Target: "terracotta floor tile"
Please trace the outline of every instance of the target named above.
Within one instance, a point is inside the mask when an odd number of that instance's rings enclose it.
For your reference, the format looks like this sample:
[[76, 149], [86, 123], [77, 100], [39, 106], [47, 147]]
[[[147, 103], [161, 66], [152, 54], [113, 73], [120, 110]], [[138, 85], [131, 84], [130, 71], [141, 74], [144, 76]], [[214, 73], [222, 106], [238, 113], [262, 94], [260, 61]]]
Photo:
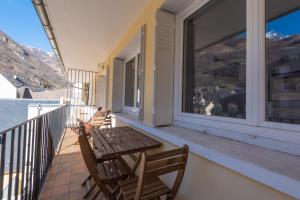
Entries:
[[58, 195], [52, 196], [51, 196], [50, 200], [69, 200], [70, 198], [69, 197], [69, 193], [67, 192], [68, 193], [63, 193]]
[[40, 199], [44, 200], [67, 200], [71, 199], [73, 200], [82, 199], [81, 197], [86, 193], [86, 187], [81, 187], [81, 183], [85, 180], [89, 173], [86, 167], [80, 151], [79, 145], [73, 145], [77, 140], [77, 135], [73, 133], [68, 129], [64, 137], [59, 153], [54, 158], [51, 167], [50, 167], [44, 184], [41, 192]]
[[85, 196], [86, 190], [83, 188], [80, 189], [71, 191], [70, 192], [70, 200], [76, 200], [83, 199], [84, 194]]
[[61, 194], [69, 192], [69, 185], [59, 185], [61, 186], [56, 186], [52, 188], [51, 196], [55, 196]]
[[70, 183], [70, 192], [84, 188], [84, 187], [81, 186], [81, 183]]
[[40, 198], [42, 199], [46, 199], [50, 197], [51, 196], [52, 188], [53, 187], [43, 187], [43, 188], [40, 194]]

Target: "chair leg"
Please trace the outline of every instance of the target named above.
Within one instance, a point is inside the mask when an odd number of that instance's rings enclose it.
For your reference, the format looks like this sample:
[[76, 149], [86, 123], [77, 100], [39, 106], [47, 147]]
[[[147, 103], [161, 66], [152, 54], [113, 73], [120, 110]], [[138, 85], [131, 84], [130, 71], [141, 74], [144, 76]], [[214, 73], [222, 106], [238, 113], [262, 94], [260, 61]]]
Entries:
[[83, 198], [87, 198], [96, 186], [96, 184], [93, 184], [93, 185], [86, 193], [83, 197]]
[[101, 191], [100, 188], [94, 196], [93, 196], [92, 200], [95, 200], [99, 195]]
[[122, 198], [122, 193], [120, 192], [117, 197], [116, 200], [121, 200]]
[[87, 182], [87, 181], [91, 179], [92, 177], [90, 174], [84, 181], [81, 185], [82, 186], [84, 186]]

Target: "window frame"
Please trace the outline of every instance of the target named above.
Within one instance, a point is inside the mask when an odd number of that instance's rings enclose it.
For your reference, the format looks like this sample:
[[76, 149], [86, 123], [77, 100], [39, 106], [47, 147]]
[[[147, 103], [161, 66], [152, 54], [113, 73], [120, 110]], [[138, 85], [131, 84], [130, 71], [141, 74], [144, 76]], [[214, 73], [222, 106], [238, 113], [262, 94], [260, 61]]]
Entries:
[[[210, 2], [212, 0], [194, 0], [190, 5], [176, 15], [176, 37], [175, 35], [176, 41], [176, 45], [174, 46], [180, 47], [175, 50], [175, 77], [176, 75], [175, 81], [178, 80], [175, 84], [176, 85], [174, 93], [175, 93], [174, 109], [175, 119], [177, 116], [186, 117], [191, 117], [197, 119], [211, 120], [221, 122], [226, 122], [238, 124], [250, 124], [247, 120], [247, 113], [249, 109], [246, 103], [246, 118], [246, 119], [234, 118], [218, 116], [212, 116], [190, 113], [182, 112], [182, 92], [183, 76], [182, 78], [183, 70], [183, 61], [184, 47], [183, 49], [184, 43], [184, 21], [193, 14]], [[248, 90], [249, 90], [248, 86], [248, 77], [246, 80], [246, 101], [247, 103], [249, 97]], [[247, 36], [247, 42], [246, 53], [248, 57], [248, 34]], [[246, 72], [248, 69], [248, 61], [247, 61], [246, 68]], [[246, 26], [246, 30], [248, 30], [248, 23]]]
[[246, 0], [246, 32], [247, 36], [246, 41], [246, 118], [244, 119], [216, 116], [210, 116], [198, 114], [182, 112], [182, 94], [183, 78], [184, 32], [184, 21], [190, 16], [212, 0], [194, 0], [176, 14], [175, 41], [175, 61], [174, 84], [174, 104], [173, 121], [175, 125], [190, 127], [202, 131], [222, 136], [249, 142], [256, 143], [253, 139], [260, 137], [264, 138], [264, 142], [260, 141], [260, 145], [274, 148], [273, 144], [268, 143], [267, 140], [280, 140], [286, 142], [300, 142], [299, 134], [300, 132], [300, 125], [271, 122], [265, 121], [266, 109], [266, 83], [265, 48], [265, 1], [257, 0]]
[[[122, 106], [123, 104], [122, 112], [134, 115], [138, 115], [139, 111], [139, 107], [137, 107], [137, 101], [136, 103], [137, 95], [137, 90], [138, 72], [138, 55], [140, 54], [140, 50], [136, 50], [129, 56], [125, 59], [124, 60], [123, 81], [124, 79], [123, 89]], [[134, 105], [133, 107], [127, 106], [125, 106], [125, 97], [126, 79], [126, 64], [133, 59], [135, 59], [135, 65], [134, 90]]]
[[282, 123], [267, 121], [266, 118], [266, 109], [267, 83], [267, 76], [266, 69], [267, 71], [266, 60], [266, 41], [265, 37], [266, 31], [266, 1], [259, 1], [259, 15], [261, 16], [259, 19], [259, 26], [260, 32], [259, 36], [260, 42], [259, 50], [261, 55], [259, 61], [258, 65], [259, 67], [259, 73], [261, 76], [259, 77], [261, 81], [259, 83], [259, 103], [260, 107], [259, 112], [260, 113], [259, 120], [259, 126], [267, 127], [271, 128], [275, 128], [299, 132], [300, 128], [300, 125], [294, 124]]

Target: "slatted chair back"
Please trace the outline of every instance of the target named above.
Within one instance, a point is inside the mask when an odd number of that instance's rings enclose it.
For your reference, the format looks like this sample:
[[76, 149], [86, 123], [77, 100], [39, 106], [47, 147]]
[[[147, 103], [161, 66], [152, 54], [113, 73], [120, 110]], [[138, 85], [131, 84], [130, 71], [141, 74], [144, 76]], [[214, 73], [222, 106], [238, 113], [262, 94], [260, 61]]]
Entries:
[[90, 152], [96, 161], [96, 157], [92, 148], [89, 141], [90, 135], [91, 137], [90, 133], [87, 133], [86, 130], [86, 126], [85, 128], [84, 123], [81, 122], [79, 125], [80, 125], [80, 135], [84, 136], [83, 137], [83, 138], [88, 145], [88, 148]]
[[100, 112], [98, 116], [97, 117], [93, 117], [92, 122], [91, 120], [91, 125], [95, 126], [104, 127], [111, 127], [111, 119], [110, 112], [112, 111], [108, 110], [106, 111], [104, 111]]
[[104, 111], [98, 112], [100, 113], [96, 116], [94, 116], [95, 118], [100, 117], [105, 119], [106, 118], [109, 116], [111, 111], [109, 110]]
[[144, 153], [142, 154], [141, 165], [139, 174], [139, 178], [137, 190], [135, 200], [140, 200], [142, 196], [143, 187], [144, 181], [163, 175], [168, 174], [173, 172], [177, 172], [175, 180], [171, 189], [171, 193], [169, 194], [167, 199], [174, 199], [178, 191], [183, 178], [184, 173], [186, 166], [188, 157], [189, 149], [187, 145], [185, 145], [181, 148], [158, 153], [151, 155]]
[[112, 194], [107, 187], [107, 185], [103, 183], [103, 182], [99, 176], [99, 172], [98, 172], [96, 159], [94, 154], [91, 154], [91, 152], [89, 148], [89, 144], [87, 139], [82, 135], [79, 135], [78, 139], [82, 155], [87, 168], [95, 183], [103, 193], [109, 200], [113, 200], [114, 198]]

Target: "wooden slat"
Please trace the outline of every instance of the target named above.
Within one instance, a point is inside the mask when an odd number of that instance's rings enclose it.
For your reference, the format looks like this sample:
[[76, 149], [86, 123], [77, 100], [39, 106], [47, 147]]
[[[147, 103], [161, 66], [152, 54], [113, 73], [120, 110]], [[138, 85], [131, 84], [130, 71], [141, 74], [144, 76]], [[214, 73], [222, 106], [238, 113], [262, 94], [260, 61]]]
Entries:
[[101, 163], [97, 165], [99, 174], [101, 178], [102, 179], [106, 179], [107, 177], [106, 172], [103, 166], [103, 163]]
[[157, 148], [161, 146], [161, 143], [138, 131], [132, 128], [126, 126], [124, 127], [106, 128], [100, 129], [94, 128], [91, 134], [93, 138], [95, 146], [95, 152], [98, 159], [106, 160], [116, 158], [117, 156], [130, 154], [133, 153], [143, 152], [148, 150]]
[[178, 163], [180, 164], [176, 164], [164, 167], [149, 171], [145, 172], [145, 178], [157, 177], [158, 176], [169, 173], [179, 170], [184, 168], [184, 163]]
[[124, 158], [120, 157], [116, 159], [115, 162], [115, 163], [117, 167], [120, 171], [122, 174], [130, 174], [131, 170], [130, 172], [130, 167], [128, 165], [123, 159]]
[[[96, 132], [95, 134], [95, 130], [94, 128], [91, 132], [91, 133], [93, 140], [94, 145], [97, 150], [98, 155], [99, 154], [103, 154], [107, 152], [106, 151], [103, 145], [97, 136]], [[97, 157], [97, 154], [96, 155]]]
[[143, 200], [150, 200], [156, 198], [154, 197], [159, 197], [165, 194], [167, 194], [171, 191], [170, 190], [169, 188], [165, 188], [161, 190], [159, 190], [157, 191], [149, 194], [145, 196], [143, 196]]
[[177, 156], [181, 154], [185, 154], [186, 152], [187, 151], [183, 148], [178, 148], [180, 149], [176, 149], [163, 152], [157, 153], [153, 155], [149, 155], [147, 158], [148, 163], [149, 162], [154, 160], [163, 159], [174, 156]]
[[103, 166], [105, 170], [106, 175], [108, 179], [112, 179], [114, 177], [110, 176], [112, 175], [110, 169], [110, 167], [108, 163], [104, 163]]
[[[136, 193], [137, 187], [137, 183], [133, 184], [132, 184], [125, 189], [123, 193], [125, 196], [132, 195], [132, 194], [135, 195]], [[160, 180], [155, 180], [157, 181], [153, 181], [149, 183], [144, 184], [143, 191], [148, 190], [152, 188], [157, 186], [162, 185]]]
[[110, 167], [109, 165], [110, 169], [110, 172], [113, 178], [119, 177], [120, 175], [118, 168], [117, 168], [114, 160], [110, 161], [109, 160]]
[[174, 157], [167, 159], [160, 160], [147, 163], [145, 169], [145, 171], [149, 171], [160, 168], [167, 166], [168, 166], [176, 164], [183, 163], [185, 159], [184, 160], [184, 156], [177, 156], [179, 157]]

